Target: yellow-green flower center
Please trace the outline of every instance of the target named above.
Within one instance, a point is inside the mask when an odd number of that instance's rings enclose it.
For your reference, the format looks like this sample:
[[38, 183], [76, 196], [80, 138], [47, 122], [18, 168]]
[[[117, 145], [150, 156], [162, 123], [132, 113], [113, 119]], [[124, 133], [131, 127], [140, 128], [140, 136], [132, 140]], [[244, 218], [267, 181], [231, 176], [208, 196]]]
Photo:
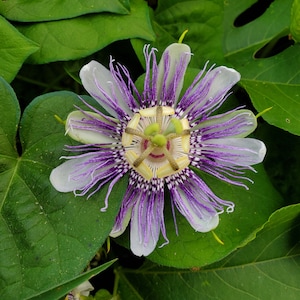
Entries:
[[129, 122], [122, 136], [122, 143], [125, 149], [125, 156], [130, 165], [141, 175], [147, 180], [154, 178], [164, 178], [180, 171], [188, 166], [190, 162], [188, 156], [190, 144], [190, 127], [187, 119], [180, 119], [173, 117], [174, 113], [174, 109], [166, 106], [157, 106], [151, 108], [143, 109], [136, 113]]

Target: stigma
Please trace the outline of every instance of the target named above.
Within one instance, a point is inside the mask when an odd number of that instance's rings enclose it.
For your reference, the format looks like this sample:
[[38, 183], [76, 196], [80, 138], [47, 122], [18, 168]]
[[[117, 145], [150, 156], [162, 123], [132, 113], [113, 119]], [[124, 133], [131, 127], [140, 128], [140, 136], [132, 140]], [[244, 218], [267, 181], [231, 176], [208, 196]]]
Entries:
[[139, 110], [139, 112], [134, 114], [132, 118], [128, 123], [122, 135], [122, 144], [125, 150], [125, 157], [131, 167], [148, 181], [154, 178], [163, 178], [179, 172], [190, 165], [189, 155], [190, 145], [190, 127], [187, 118], [180, 119], [173, 115], [175, 114], [173, 107], [163, 106], [157, 106]]

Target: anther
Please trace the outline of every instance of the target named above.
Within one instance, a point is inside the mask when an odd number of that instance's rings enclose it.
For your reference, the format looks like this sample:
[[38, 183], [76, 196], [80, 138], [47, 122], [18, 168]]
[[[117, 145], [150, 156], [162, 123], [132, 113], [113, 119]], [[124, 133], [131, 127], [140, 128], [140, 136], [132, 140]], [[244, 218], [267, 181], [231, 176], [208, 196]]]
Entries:
[[174, 139], [176, 138], [190, 135], [190, 130], [184, 130], [179, 134], [175, 133], [171, 133], [167, 135], [167, 139], [169, 140]]
[[149, 125], [145, 128], [144, 133], [147, 136], [153, 136], [159, 133], [160, 131], [160, 127], [158, 123], [153, 123]]
[[162, 122], [163, 110], [162, 106], [157, 106], [156, 111], [156, 121], [159, 125], [160, 129], [161, 128]]

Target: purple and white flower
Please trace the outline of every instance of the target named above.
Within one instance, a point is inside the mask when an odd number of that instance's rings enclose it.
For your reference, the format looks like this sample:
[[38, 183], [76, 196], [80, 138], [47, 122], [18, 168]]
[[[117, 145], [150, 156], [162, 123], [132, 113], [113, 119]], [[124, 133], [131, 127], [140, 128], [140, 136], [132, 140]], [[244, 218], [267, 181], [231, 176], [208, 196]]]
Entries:
[[235, 109], [219, 115], [214, 114], [226, 99], [229, 91], [240, 79], [240, 73], [227, 67], [205, 68], [199, 73], [186, 91], [182, 92], [185, 73], [191, 57], [191, 51], [188, 45], [180, 43], [173, 43], [165, 50], [158, 65], [156, 58], [156, 49], [145, 46], [144, 50], [146, 69], [143, 92], [139, 93], [126, 68], [111, 58], [109, 70], [93, 60], [81, 69], [80, 76], [84, 87], [95, 100], [108, 112], [107, 116], [86, 103], [90, 111], [79, 110], [70, 113], [66, 121], [66, 134], [84, 145], [68, 146], [69, 150], [81, 152], [77, 155], [64, 157], [68, 160], [53, 170], [50, 177], [51, 183], [60, 192], [73, 192], [78, 195], [94, 194], [106, 184], [110, 183], [102, 212], [107, 209], [109, 195], [114, 185], [125, 173], [129, 173], [129, 183], [113, 228], [110, 235], [116, 237], [122, 234], [130, 221], [130, 243], [133, 254], [147, 256], [156, 248], [160, 233], [168, 244], [164, 220], [165, 188], [169, 190], [172, 209], [176, 208], [197, 232], [207, 232], [212, 230], [219, 224], [219, 215], [225, 211], [230, 212], [234, 211], [234, 204], [217, 197], [201, 178], [193, 172], [190, 165], [229, 183], [246, 187], [243, 174], [245, 170], [253, 170], [252, 165], [262, 162], [266, 152], [264, 143], [256, 139], [246, 137], [257, 128], [256, 118], [251, 111], [244, 109]]

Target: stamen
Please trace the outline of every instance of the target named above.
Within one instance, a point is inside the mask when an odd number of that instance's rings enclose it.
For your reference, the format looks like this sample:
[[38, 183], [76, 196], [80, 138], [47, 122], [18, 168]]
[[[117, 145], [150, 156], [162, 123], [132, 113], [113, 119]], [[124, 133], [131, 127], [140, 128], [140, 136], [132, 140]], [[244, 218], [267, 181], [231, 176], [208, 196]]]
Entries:
[[183, 127], [181, 121], [178, 119], [172, 118], [170, 122], [173, 126], [176, 133], [179, 134], [183, 131]]
[[165, 155], [171, 166], [174, 171], [178, 171], [179, 169], [179, 167], [176, 161], [172, 156], [168, 150], [164, 147], [163, 149], [162, 147], [162, 150]]
[[159, 127], [160, 129], [162, 125], [162, 123], [163, 111], [162, 106], [158, 106], [156, 109], [156, 122], [158, 123]]
[[151, 108], [147, 108], [139, 110], [140, 115], [144, 117], [155, 117], [156, 113], [156, 107], [149, 107]]
[[189, 123], [188, 119], [184, 118], [182, 119], [180, 119], [182, 126], [183, 130], [188, 129], [190, 129]]
[[148, 137], [143, 133], [136, 129], [135, 129], [128, 127], [125, 129], [125, 133], [132, 135], [135, 135], [140, 137], [144, 139], [148, 139]]
[[127, 126], [132, 128], [136, 129], [139, 123], [140, 119], [140, 114], [138, 113], [136, 113], [128, 123]]
[[167, 139], [170, 140], [176, 138], [185, 136], [189, 136], [190, 135], [190, 131], [188, 130], [183, 130], [181, 134], [173, 133], [171, 133], [167, 135]]
[[183, 128], [182, 125], [181, 120], [174, 118], [172, 118], [169, 123], [168, 127], [167, 128], [164, 132], [165, 135], [167, 135], [171, 133], [177, 133], [177, 134], [181, 133]]
[[133, 162], [133, 166], [137, 168], [143, 161], [144, 159], [148, 157], [153, 150], [154, 150], [154, 148], [156, 147], [151, 145]]
[[128, 150], [127, 152], [126, 150], [125, 156], [128, 162], [133, 166], [135, 170], [147, 180], [149, 180], [153, 178], [153, 173], [149, 166], [144, 162], [141, 163], [138, 167], [134, 167], [134, 162], [138, 157], [138, 155], [132, 150]]
[[[184, 118], [180, 120], [183, 128], [183, 131], [181, 141], [183, 150], [185, 153], [189, 153], [190, 149], [190, 128], [188, 120], [185, 118]], [[189, 134], [184, 134], [184, 132], [189, 132]]]
[[190, 162], [190, 161], [187, 155], [185, 155], [175, 160], [177, 165], [179, 166], [178, 170], [174, 170], [169, 162], [168, 162], [161, 167], [157, 169], [156, 174], [158, 179], [159, 178], [163, 178], [174, 174], [180, 171], [189, 166]]
[[189, 153], [190, 149], [190, 136], [188, 135], [183, 136], [181, 138], [181, 142], [182, 148], [185, 153]]
[[147, 136], [153, 136], [159, 133], [160, 131], [160, 125], [158, 123], [154, 123], [149, 125], [145, 128], [144, 133]]
[[[188, 155], [190, 148], [190, 138], [191, 130], [189, 125], [189, 121], [185, 118], [181, 119], [174, 117], [175, 112], [172, 107], [164, 106], [155, 106], [149, 108], [141, 109], [128, 124], [122, 136], [122, 145], [125, 147], [129, 146], [135, 150], [125, 149], [125, 157], [130, 165], [141, 175], [147, 180], [154, 178], [163, 178], [179, 172], [190, 164]], [[136, 140], [133, 144], [134, 136], [142, 138], [140, 140]], [[171, 140], [178, 139], [174, 141]]]
[[134, 114], [132, 118], [128, 123], [127, 127], [122, 135], [122, 145], [126, 147], [127, 146], [129, 146], [132, 142], [134, 133], [127, 132], [126, 134], [126, 129], [129, 128], [133, 129], [134, 130], [136, 129], [139, 123], [140, 119], [140, 114], [136, 113], [137, 114]]
[[[147, 108], [139, 110], [139, 114], [144, 117], [156, 117], [156, 108], [158, 107], [150, 107], [152, 108]], [[171, 107], [165, 106], [161, 106], [162, 108], [162, 114], [163, 116], [167, 116], [174, 115], [175, 113], [174, 109]]]

